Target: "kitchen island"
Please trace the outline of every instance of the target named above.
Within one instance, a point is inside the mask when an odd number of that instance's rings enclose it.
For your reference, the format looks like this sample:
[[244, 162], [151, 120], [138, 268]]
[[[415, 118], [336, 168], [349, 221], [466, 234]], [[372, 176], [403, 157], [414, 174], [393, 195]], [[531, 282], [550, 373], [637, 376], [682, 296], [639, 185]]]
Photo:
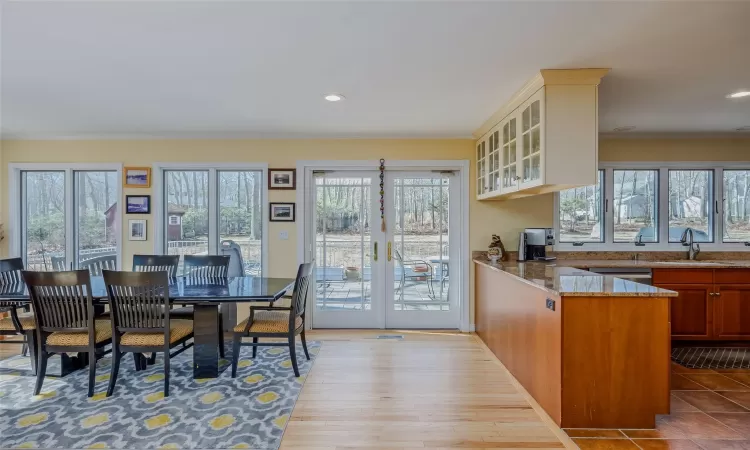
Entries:
[[654, 428], [656, 414], [668, 414], [670, 397], [670, 347], [669, 297], [676, 296], [676, 292], [551, 263], [537, 262], [501, 262], [494, 264], [476, 257], [476, 325], [478, 335], [518, 381], [560, 427], [567, 428]]

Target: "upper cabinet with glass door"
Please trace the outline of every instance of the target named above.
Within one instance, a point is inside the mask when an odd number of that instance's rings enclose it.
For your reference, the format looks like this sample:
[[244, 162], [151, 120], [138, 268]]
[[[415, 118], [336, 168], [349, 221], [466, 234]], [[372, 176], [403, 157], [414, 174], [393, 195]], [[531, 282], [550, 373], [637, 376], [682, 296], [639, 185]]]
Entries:
[[[575, 69], [571, 70], [543, 70], [520, 90], [474, 134], [483, 136], [478, 142], [477, 165], [484, 170], [477, 172], [478, 199], [499, 199], [523, 197], [594, 184], [597, 178], [598, 162], [598, 84], [609, 69]], [[499, 177], [493, 177], [496, 170]], [[492, 153], [496, 147], [498, 153]]]

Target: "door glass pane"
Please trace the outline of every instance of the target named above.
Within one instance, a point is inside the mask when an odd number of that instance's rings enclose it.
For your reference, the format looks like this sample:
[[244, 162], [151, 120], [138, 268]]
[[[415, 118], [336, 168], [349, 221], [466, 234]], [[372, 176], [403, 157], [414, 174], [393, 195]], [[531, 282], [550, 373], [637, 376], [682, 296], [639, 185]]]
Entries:
[[516, 147], [516, 143], [517, 142], [513, 141], [509, 144], [509, 154], [510, 158], [509, 159], [509, 163], [513, 164], [516, 162], [517, 154]]
[[523, 167], [523, 178], [524, 182], [531, 180], [531, 172], [530, 159], [525, 159], [522, 161]]
[[535, 128], [531, 133], [531, 153], [539, 153], [540, 151], [540, 128]]
[[516, 120], [515, 118], [510, 120], [509, 124], [509, 134], [510, 140], [512, 140], [516, 138]]
[[536, 180], [540, 179], [540, 156], [541, 155], [537, 154], [531, 157], [531, 178], [532, 180]]
[[22, 171], [21, 209], [22, 213], [23, 249], [27, 269], [44, 271], [63, 270], [70, 269], [65, 257], [65, 173], [61, 171]]
[[167, 170], [164, 174], [164, 190], [166, 198], [164, 202], [166, 206], [165, 215], [167, 254], [172, 255], [182, 255], [191, 254], [208, 255], [208, 224], [209, 220], [208, 211], [209, 192], [208, 179], [208, 171], [204, 170], [187, 171]]
[[77, 231], [76, 237], [77, 251], [77, 268], [85, 268], [95, 264], [98, 268], [114, 269], [116, 264], [117, 242], [120, 219], [118, 210], [117, 199], [118, 188], [116, 171], [76, 171], [74, 175], [74, 191], [77, 213], [75, 218]]
[[262, 171], [218, 171], [217, 175], [219, 198], [219, 216], [218, 220], [219, 242], [230, 241], [236, 243], [239, 247], [244, 274], [249, 275], [261, 276], [262, 260], [262, 207], [261, 203], [262, 179]]
[[713, 211], [714, 207], [713, 194], [713, 170], [669, 170], [669, 242], [680, 242], [683, 233], [690, 227], [693, 231], [694, 242], [713, 242]]
[[531, 104], [531, 122], [532, 126], [534, 126], [540, 123], [540, 101], [536, 101]]
[[723, 175], [724, 197], [724, 231], [723, 242], [750, 242], [750, 170], [725, 170]]
[[448, 247], [449, 178], [445, 177], [435, 178], [396, 178], [394, 185], [395, 224], [393, 237], [394, 289], [395, 294], [394, 310], [447, 311], [451, 309], [448, 300], [449, 274], [450, 269]]
[[523, 111], [522, 118], [522, 131], [525, 132], [529, 130], [530, 126], [531, 119], [530, 118], [530, 107], [528, 107]]
[[658, 242], [657, 203], [658, 194], [657, 185], [658, 172], [654, 170], [614, 170], [614, 242], [634, 242], [637, 238], [643, 242]]
[[560, 243], [583, 242], [604, 242], [604, 221], [602, 213], [602, 191], [604, 171], [599, 170], [596, 185], [564, 190], [559, 193], [559, 224], [560, 234], [559, 239]]
[[[371, 218], [371, 179], [359, 177], [335, 178], [322, 177], [316, 179], [315, 195], [316, 207], [316, 306], [317, 310], [338, 311], [347, 310], [358, 311], [371, 310], [372, 253], [371, 226], [373, 221], [380, 227], [380, 217]], [[379, 257], [385, 257], [385, 248], [379, 250]]]
[[530, 135], [531, 134], [527, 133], [523, 135], [523, 146], [522, 144], [523, 149], [522, 151], [523, 157], [527, 157], [529, 156], [531, 147], [530, 142]]

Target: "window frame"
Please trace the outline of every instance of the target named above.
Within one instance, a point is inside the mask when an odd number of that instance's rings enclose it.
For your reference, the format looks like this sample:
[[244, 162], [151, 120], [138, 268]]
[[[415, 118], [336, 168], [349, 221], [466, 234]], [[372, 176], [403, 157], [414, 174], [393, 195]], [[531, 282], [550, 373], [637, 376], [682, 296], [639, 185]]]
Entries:
[[[669, 243], [669, 170], [713, 170], [713, 207], [711, 212], [714, 216], [712, 234], [713, 242], [699, 243], [703, 251], [750, 251], [750, 247], [743, 242], [723, 242], [724, 220], [724, 195], [723, 186], [724, 170], [750, 170], [750, 161], [724, 162], [601, 162], [598, 168], [605, 171], [603, 191], [605, 224], [604, 231], [604, 241], [600, 243], [585, 242], [579, 246], [568, 243], [561, 243], [556, 240], [554, 251], [628, 251], [637, 252], [660, 251], [687, 251], [681, 243]], [[658, 174], [657, 186], [658, 194], [657, 202], [658, 242], [644, 242], [644, 246], [636, 246], [634, 242], [614, 242], [614, 170], [656, 170]], [[554, 196], [553, 226], [557, 237], [560, 235], [559, 211], [560, 203], [560, 194], [556, 192]]]
[[165, 216], [165, 210], [164, 171], [208, 171], [208, 226], [209, 230], [208, 245], [208, 254], [213, 255], [218, 254], [219, 240], [218, 224], [219, 207], [217, 203], [219, 191], [219, 180], [218, 173], [225, 171], [231, 172], [252, 171], [261, 171], [261, 218], [262, 222], [261, 255], [261, 277], [268, 276], [269, 265], [268, 228], [269, 224], [267, 207], [268, 201], [268, 163], [192, 163], [168, 162], [153, 164], [152, 174], [154, 190], [152, 198], [153, 213], [154, 249], [154, 254], [167, 254], [167, 232], [168, 220]]
[[75, 195], [75, 172], [82, 172], [111, 171], [116, 173], [117, 220], [115, 233], [117, 237], [116, 254], [116, 263], [118, 268], [122, 268], [123, 228], [122, 223], [124, 219], [122, 214], [123, 190], [122, 180], [123, 164], [119, 163], [10, 163], [8, 167], [9, 177], [9, 218], [14, 218], [5, 222], [10, 240], [9, 245], [9, 255], [22, 257], [26, 265], [26, 255], [22, 254], [25, 239], [24, 220], [22, 216], [21, 194], [23, 193], [22, 184], [22, 172], [48, 172], [55, 171], [64, 173], [65, 249], [66, 262], [73, 262], [76, 269], [78, 266], [78, 239], [77, 235], [78, 217], [78, 200]]

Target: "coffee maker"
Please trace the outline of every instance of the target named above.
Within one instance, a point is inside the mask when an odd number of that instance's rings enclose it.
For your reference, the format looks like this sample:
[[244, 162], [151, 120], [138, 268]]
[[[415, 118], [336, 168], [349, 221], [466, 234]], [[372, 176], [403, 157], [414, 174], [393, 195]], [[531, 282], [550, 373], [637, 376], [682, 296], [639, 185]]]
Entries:
[[518, 261], [537, 260], [550, 261], [556, 259], [555, 257], [547, 257], [546, 252], [546, 246], [555, 245], [554, 232], [553, 228], [526, 228], [519, 237]]

